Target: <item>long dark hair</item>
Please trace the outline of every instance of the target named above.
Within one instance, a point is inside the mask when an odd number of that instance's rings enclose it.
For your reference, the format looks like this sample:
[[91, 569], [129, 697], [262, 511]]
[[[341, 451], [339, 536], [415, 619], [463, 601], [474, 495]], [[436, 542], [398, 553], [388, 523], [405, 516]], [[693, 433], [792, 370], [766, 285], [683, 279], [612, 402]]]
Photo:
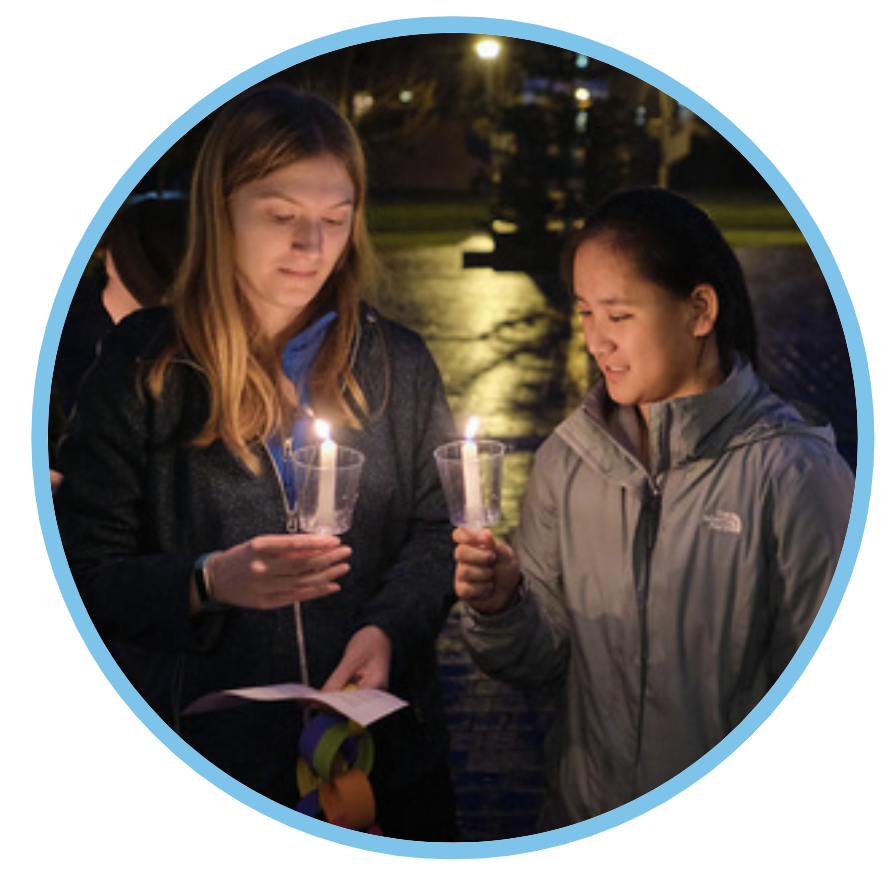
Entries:
[[720, 304], [715, 333], [723, 370], [729, 372], [738, 353], [755, 366], [757, 359], [756, 327], [743, 270], [737, 258], [717, 227], [707, 214], [682, 196], [660, 188], [646, 188], [623, 191], [612, 195], [587, 217], [584, 226], [570, 237], [564, 256], [564, 276], [571, 287], [572, 264], [576, 251], [586, 241], [599, 238], [624, 253], [643, 277], [661, 287], [677, 298], [686, 299], [698, 285], [709, 284], [715, 289]]

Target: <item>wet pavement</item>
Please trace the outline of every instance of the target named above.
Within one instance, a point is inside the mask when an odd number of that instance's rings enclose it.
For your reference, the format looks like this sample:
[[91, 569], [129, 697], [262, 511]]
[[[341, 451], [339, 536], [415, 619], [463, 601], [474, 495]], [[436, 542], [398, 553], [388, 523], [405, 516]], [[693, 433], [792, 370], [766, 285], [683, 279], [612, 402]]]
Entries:
[[[440, 367], [459, 430], [474, 413], [481, 421], [480, 435], [507, 442], [502, 522], [493, 530], [505, 537], [518, 523], [519, 506], [537, 446], [578, 403], [595, 375], [584, 345], [579, 322], [555, 277], [463, 268], [463, 251], [490, 250], [490, 239], [480, 234], [458, 245], [389, 252], [384, 257], [393, 283], [378, 303], [383, 312], [422, 334]], [[461, 828], [466, 841], [513, 837], [533, 833], [540, 800], [541, 741], [551, 716], [546, 696], [513, 688], [486, 679], [471, 666], [459, 637], [455, 610], [439, 643], [443, 687], [452, 739], [452, 759]], [[817, 262], [807, 246], [739, 249], [753, 300], [760, 341], [760, 368], [767, 381], [784, 397], [805, 402], [825, 415], [835, 427], [841, 452], [855, 469], [856, 439], [856, 408], [849, 356], [837, 311]]]
[[498, 532], [505, 532], [517, 522], [517, 510], [535, 448], [578, 401], [587, 385], [587, 357], [580, 339], [574, 338], [572, 314], [554, 279], [535, 280], [526, 274], [462, 268], [462, 250], [488, 248], [489, 238], [480, 235], [457, 246], [393, 252], [386, 259], [392, 278], [391, 290], [380, 301], [383, 312], [419, 332], [425, 339], [442, 372], [448, 398], [460, 431], [472, 414], [481, 418], [480, 437], [503, 440], [508, 446], [505, 468], [504, 516]]

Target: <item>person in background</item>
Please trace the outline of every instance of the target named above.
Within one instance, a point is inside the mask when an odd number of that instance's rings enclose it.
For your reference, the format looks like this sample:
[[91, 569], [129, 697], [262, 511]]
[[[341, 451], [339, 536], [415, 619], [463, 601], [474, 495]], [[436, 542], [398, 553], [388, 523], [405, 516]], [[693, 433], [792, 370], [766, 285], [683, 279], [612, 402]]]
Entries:
[[83, 377], [95, 360], [102, 341], [112, 327], [138, 308], [159, 304], [172, 283], [184, 251], [186, 240], [187, 200], [177, 193], [161, 195], [149, 193], [129, 198], [115, 215], [98, 243], [97, 251], [77, 287], [62, 330], [53, 372], [48, 431], [51, 478], [55, 486], [61, 483], [62, 475], [57, 468], [57, 447], [76, 401]]
[[[194, 175], [186, 258], [172, 287], [170, 306], [136, 311], [108, 334], [100, 358], [85, 379], [60, 457], [65, 479], [55, 498], [60, 533], [74, 580], [98, 633], [139, 653], [124, 669], [140, 694], [195, 751], [249, 788], [291, 809], [298, 803], [296, 771], [303, 710], [293, 702], [261, 703], [205, 714], [182, 713], [198, 697], [224, 689], [299, 681], [330, 691], [346, 687], [390, 689], [410, 705], [372, 726], [376, 756], [371, 778], [380, 830], [387, 836], [426, 841], [454, 841], [457, 833], [434, 644], [453, 602], [451, 533], [432, 450], [456, 435], [439, 373], [421, 339], [361, 301], [375, 289], [375, 262], [365, 227], [366, 174], [363, 154], [353, 128], [330, 104], [315, 96], [268, 85], [243, 94], [221, 108], [200, 153]], [[343, 537], [296, 532], [288, 450], [310, 442], [312, 418], [326, 418], [336, 441], [366, 455], [353, 526]]]
[[855, 479], [836, 449], [831, 427], [809, 422], [757, 378], [755, 328], [746, 285], [739, 262], [709, 217], [682, 197], [659, 188], [618, 193], [598, 208], [571, 242], [567, 264], [587, 346], [601, 374], [582, 404], [538, 450], [513, 548], [483, 530], [457, 529], [455, 586], [464, 605], [463, 630], [473, 658], [486, 673], [506, 681], [550, 688], [557, 693], [558, 715], [546, 744], [546, 796], [540, 827], [549, 830], [591, 818], [630, 802], [676, 776], [721, 742], [755, 707], [784, 671], [812, 625], [836, 569], [850, 516]]

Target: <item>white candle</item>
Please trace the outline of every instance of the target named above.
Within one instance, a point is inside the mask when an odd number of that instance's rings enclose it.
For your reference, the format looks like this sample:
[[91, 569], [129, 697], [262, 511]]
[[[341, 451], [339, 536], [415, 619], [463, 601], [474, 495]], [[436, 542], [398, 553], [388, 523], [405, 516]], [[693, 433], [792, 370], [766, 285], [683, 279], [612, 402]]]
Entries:
[[478, 460], [478, 449], [474, 438], [479, 426], [479, 419], [473, 416], [468, 423], [462, 448], [462, 463], [465, 505], [464, 510], [464, 520], [466, 524], [475, 527], [483, 527], [485, 518], [482, 503], [479, 465]]
[[335, 485], [337, 450], [337, 444], [331, 439], [330, 426], [322, 420], [316, 420], [315, 428], [322, 441], [320, 448], [320, 466], [318, 486], [318, 498], [316, 520], [316, 530], [323, 532], [330, 532], [336, 527], [335, 504]]

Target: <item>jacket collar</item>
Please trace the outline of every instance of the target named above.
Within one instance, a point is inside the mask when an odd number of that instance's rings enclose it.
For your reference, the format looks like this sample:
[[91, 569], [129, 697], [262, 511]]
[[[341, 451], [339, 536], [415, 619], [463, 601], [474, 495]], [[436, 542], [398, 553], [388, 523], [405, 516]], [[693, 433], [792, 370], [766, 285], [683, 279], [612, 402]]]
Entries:
[[[834, 436], [829, 427], [810, 426], [791, 406], [769, 392], [746, 360], [738, 359], [726, 380], [705, 393], [649, 404], [650, 476], [655, 476], [690, 460], [717, 456], [729, 448], [788, 432], [815, 432], [830, 443]], [[557, 433], [590, 465], [625, 482], [642, 480], [646, 470], [639, 458], [638, 416], [634, 407], [617, 405], [609, 397], [602, 379], [586, 395], [581, 407], [557, 428]]]

